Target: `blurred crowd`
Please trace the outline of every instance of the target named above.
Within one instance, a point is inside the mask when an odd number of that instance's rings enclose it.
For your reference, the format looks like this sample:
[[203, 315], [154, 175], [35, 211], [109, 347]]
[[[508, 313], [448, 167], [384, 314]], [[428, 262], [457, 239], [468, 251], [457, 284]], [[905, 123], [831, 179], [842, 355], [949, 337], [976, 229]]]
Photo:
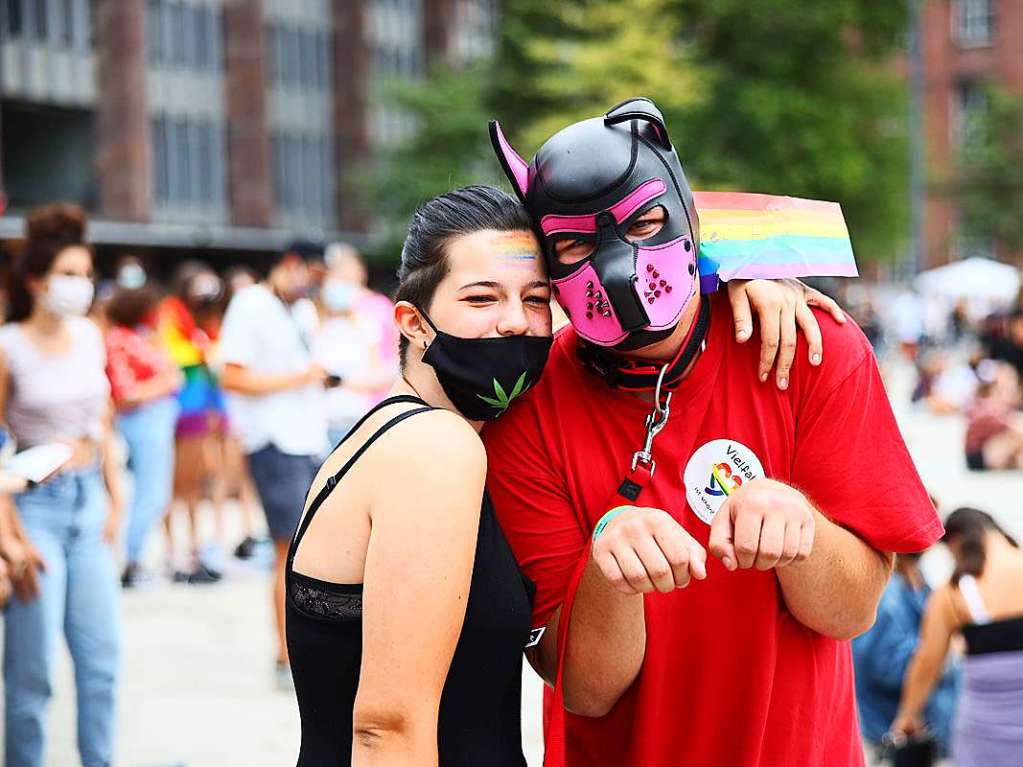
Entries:
[[[155, 278], [140, 258], [125, 254], [107, 280], [96, 274], [94, 254], [85, 239], [86, 215], [78, 206], [55, 204], [36, 209], [27, 217], [25, 241], [12, 264], [3, 298], [6, 322], [0, 329], [0, 437], [6, 462], [0, 465], [0, 604], [4, 604], [5, 766], [42, 765], [53, 664], [63, 634], [75, 665], [79, 750], [84, 764], [109, 764], [113, 747], [114, 702], [122, 640], [118, 593], [161, 575], [185, 587], [215, 584], [231, 571], [231, 559], [274, 561], [272, 601], [277, 622], [276, 682], [289, 687], [283, 612], [283, 575], [288, 543], [301, 515], [305, 495], [324, 455], [387, 390], [398, 373], [397, 342], [389, 299], [367, 288], [367, 270], [357, 251], [343, 243], [292, 242], [262, 275], [243, 263], [221, 270], [196, 260], [179, 264], [168, 282]], [[61, 458], [32, 481], [12, 472], [14, 451], [54, 450]]]
[[872, 343], [879, 359], [898, 357], [914, 367], [911, 401], [934, 416], [958, 416], [964, 421], [963, 462], [972, 471], [1011, 470], [1023, 468], [1023, 378], [1023, 292], [1013, 301], [994, 302], [939, 298], [912, 290], [878, 290], [872, 295], [862, 289], [852, 290], [847, 304]]
[[[139, 560], [151, 528], [161, 522], [166, 543], [165, 573], [178, 583], [205, 584], [221, 579], [225, 555], [247, 560], [253, 555], [261, 526], [260, 501], [249, 472], [242, 436], [248, 415], [243, 396], [223, 389], [224, 361], [221, 343], [224, 320], [236, 296], [269, 278], [242, 264], [219, 271], [200, 261], [183, 262], [166, 285], [151, 277], [137, 257], [125, 256], [110, 281], [100, 284], [91, 315], [104, 331], [108, 375], [118, 431], [125, 443], [127, 464], [136, 488], [126, 530], [122, 585], [130, 588], [144, 576]], [[367, 288], [367, 270], [356, 250], [342, 242], [324, 246], [297, 240], [279, 257], [272, 270], [297, 272], [298, 287], [289, 306], [290, 320], [295, 323], [308, 350], [308, 377], [325, 387], [321, 403], [327, 420], [329, 446], [337, 443], [362, 413], [387, 391], [397, 373], [397, 342], [388, 298]], [[227, 541], [223, 514], [238, 509], [244, 536], [240, 541]], [[187, 546], [174, 541], [171, 514], [183, 513], [189, 523]], [[204, 536], [197, 521], [200, 502], [208, 502], [215, 522], [212, 534]]]
[[[1023, 696], [1023, 591], [1023, 555], [1015, 538], [984, 510], [962, 507], [942, 514], [946, 529], [943, 543], [955, 565], [949, 581], [929, 585], [919, 565], [924, 552], [898, 555], [873, 628], [853, 641], [857, 699], [862, 733], [877, 759], [900, 765], [931, 765], [946, 757], [955, 765], [1007, 765], [1019, 763], [1019, 755], [1003, 745], [1023, 738]], [[912, 370], [911, 403], [931, 416], [959, 420], [963, 465], [972, 472], [1013, 471], [1023, 468], [1023, 291], [1014, 298], [980, 298], [965, 285], [948, 296], [913, 287], [853, 287], [844, 303], [859, 322], [889, 374], [896, 368]], [[1014, 292], [1019, 280], [1012, 276], [1000, 292]]]

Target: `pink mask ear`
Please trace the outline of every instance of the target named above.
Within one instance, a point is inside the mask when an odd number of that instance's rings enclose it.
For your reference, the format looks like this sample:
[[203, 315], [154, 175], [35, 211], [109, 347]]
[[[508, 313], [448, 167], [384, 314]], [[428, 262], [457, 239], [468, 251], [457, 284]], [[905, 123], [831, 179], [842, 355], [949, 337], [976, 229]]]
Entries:
[[490, 121], [489, 128], [492, 144], [504, 171], [511, 182], [521, 200], [525, 202], [528, 190], [528, 165], [509, 143], [503, 133], [498, 121]]

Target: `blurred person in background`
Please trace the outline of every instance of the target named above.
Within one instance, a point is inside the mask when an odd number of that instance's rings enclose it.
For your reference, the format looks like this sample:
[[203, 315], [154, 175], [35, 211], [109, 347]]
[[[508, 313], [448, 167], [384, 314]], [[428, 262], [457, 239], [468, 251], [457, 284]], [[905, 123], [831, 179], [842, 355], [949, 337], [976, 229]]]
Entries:
[[[345, 242], [331, 243], [326, 249], [324, 258], [328, 271], [328, 279], [358, 284], [359, 288], [352, 311], [356, 316], [366, 319], [378, 329], [377, 357], [383, 369], [397, 371], [399, 363], [397, 348], [399, 335], [393, 321], [393, 303], [387, 296], [368, 288], [368, 273], [364, 260], [354, 247]], [[394, 378], [384, 383], [374, 395], [373, 401], [379, 401], [386, 393]]]
[[144, 281], [137, 287], [118, 286], [107, 305], [108, 329], [106, 335], [107, 373], [117, 414], [117, 427], [127, 446], [127, 466], [133, 477], [131, 502], [128, 511], [125, 547], [125, 565], [120, 581], [128, 589], [136, 584], [141, 574], [140, 563], [147, 537], [154, 524], [165, 516], [172, 496], [174, 468], [175, 432], [179, 411], [177, 396], [184, 378], [156, 334], [157, 312], [160, 296], [156, 288]]
[[1003, 317], [1001, 322], [988, 323], [983, 338], [987, 347], [987, 356], [992, 359], [1006, 362], [1014, 367], [1018, 374], [1023, 374], [1023, 308], [1016, 307], [1007, 317]]
[[326, 398], [329, 437], [331, 445], [336, 445], [348, 432], [352, 426], [378, 399], [377, 393], [391, 385], [397, 376], [397, 370], [387, 365], [380, 358], [381, 326], [371, 318], [357, 313], [355, 309], [358, 296], [366, 290], [360, 285], [329, 272], [319, 295], [322, 318], [312, 346], [312, 357], [329, 375]]
[[[228, 414], [228, 429], [222, 441], [222, 449], [224, 472], [227, 483], [225, 494], [227, 498], [236, 500], [239, 506], [242, 539], [235, 547], [233, 553], [236, 558], [243, 560], [251, 559], [255, 554], [259, 539], [260, 512], [258, 498], [248, 467], [242, 442], [237, 409], [237, 395], [225, 391], [224, 396]], [[258, 282], [258, 274], [250, 266], [239, 264], [228, 269], [224, 276], [227, 287], [225, 307], [238, 292]], [[218, 371], [222, 376], [223, 370], [222, 356], [218, 355]]]
[[[205, 264], [190, 262], [180, 266], [175, 279], [175, 294], [165, 299], [161, 305], [159, 325], [161, 336], [173, 359], [183, 373], [184, 383], [178, 395], [180, 410], [177, 424], [174, 472], [174, 498], [184, 504], [188, 514], [191, 552], [188, 563], [177, 562], [173, 546], [173, 528], [171, 516], [166, 517], [165, 527], [169, 543], [170, 564], [175, 581], [196, 584], [212, 583], [221, 580], [224, 486], [218, 441], [227, 428], [227, 413], [221, 390], [210, 364], [224, 293], [223, 281]], [[199, 504], [206, 495], [211, 496], [214, 525], [214, 543], [203, 546], [199, 518]]]
[[893, 331], [901, 353], [906, 360], [915, 363], [925, 335], [924, 314], [924, 305], [922, 300], [914, 291], [907, 289], [900, 293], [891, 303], [889, 307], [893, 325]]
[[[874, 626], [864, 634], [852, 640], [856, 695], [861, 731], [865, 740], [880, 753], [884, 739], [897, 712], [906, 670], [919, 643], [921, 619], [931, 590], [925, 580], [918, 564], [923, 553], [897, 554], [894, 573], [881, 597]], [[927, 701], [924, 720], [934, 733], [942, 751], [947, 754], [949, 748], [951, 724], [959, 691], [959, 668], [949, 663], [945, 668], [936, 688]]]
[[1014, 368], [1007, 364], [988, 361], [979, 368], [982, 374], [982, 381], [978, 384], [973, 401], [966, 410], [967, 423], [964, 441], [965, 460], [968, 468], [975, 471], [1023, 468], [1023, 415], [1018, 410], [1020, 402], [1019, 377]]
[[949, 317], [949, 327], [948, 334], [951, 342], [957, 344], [971, 336], [973, 332], [972, 324], [970, 319], [969, 304], [965, 298], [959, 298], [955, 303]]
[[25, 247], [11, 274], [7, 323], [0, 331], [0, 413], [21, 448], [57, 442], [70, 443], [74, 454], [55, 476], [15, 497], [14, 533], [24, 555], [11, 563], [16, 596], [7, 609], [4, 625], [5, 767], [41, 767], [45, 762], [45, 718], [60, 633], [65, 635], [75, 669], [79, 755], [84, 765], [108, 765], [113, 761], [115, 702], [121, 639], [115, 554], [122, 507], [116, 460], [111, 456], [110, 391], [105, 371], [104, 343], [99, 329], [86, 317], [94, 298], [93, 255], [84, 240], [86, 214], [75, 205], [57, 204], [36, 209], [28, 217]]
[[139, 257], [130, 254], [122, 257], [117, 267], [115, 279], [115, 287], [131, 290], [136, 290], [146, 286], [149, 280], [145, 267]]
[[306, 239], [295, 239], [285, 248], [282, 258], [286, 260], [300, 261], [306, 266], [307, 284], [302, 295], [291, 304], [291, 315], [298, 324], [304, 338], [308, 341], [313, 338], [319, 327], [319, 313], [315, 302], [326, 274], [326, 268], [323, 258], [324, 249], [322, 244]]
[[949, 583], [934, 591], [925, 608], [919, 646], [908, 667], [898, 712], [891, 726], [891, 732], [914, 736], [925, 728], [924, 707], [942, 674], [952, 637], [961, 634], [965, 641], [964, 682], [952, 734], [952, 756], [957, 767], [1017, 767], [1023, 754], [1023, 591], [1023, 554], [1016, 543], [988, 513], [970, 508], [959, 508], [946, 518], [944, 540], [955, 560], [955, 570]]
[[976, 369], [982, 360], [981, 354], [975, 354], [967, 360], [954, 359], [952, 353], [935, 349], [919, 355], [918, 381], [913, 396], [914, 401], [923, 399], [932, 413], [936, 415], [944, 415], [963, 411], [973, 399], [980, 380]]
[[290, 689], [291, 681], [285, 637], [284, 612], [284, 576], [288, 547], [301, 515], [305, 497], [328, 443], [323, 397], [326, 374], [321, 367], [313, 362], [307, 332], [295, 314], [296, 305], [308, 295], [309, 275], [304, 258], [296, 252], [286, 252], [273, 265], [265, 281], [240, 290], [232, 299], [225, 314], [219, 348], [225, 368], [221, 380], [225, 390], [234, 395], [239, 431], [275, 549], [276, 560], [271, 595], [276, 625], [277, 642], [276, 677], [279, 688]]

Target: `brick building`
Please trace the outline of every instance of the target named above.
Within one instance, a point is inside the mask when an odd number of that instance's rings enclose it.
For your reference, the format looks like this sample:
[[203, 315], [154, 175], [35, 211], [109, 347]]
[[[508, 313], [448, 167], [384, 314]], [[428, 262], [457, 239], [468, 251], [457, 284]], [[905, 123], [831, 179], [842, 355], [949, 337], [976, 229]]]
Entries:
[[[991, 83], [1023, 97], [1023, 55], [1017, 47], [1023, 40], [1023, 0], [923, 0], [919, 31], [922, 72], [922, 116], [926, 155], [927, 181], [935, 187], [948, 179], [957, 152], [974, 137], [976, 119], [985, 109], [984, 86]], [[992, 241], [967, 239], [958, 234], [956, 206], [941, 194], [933, 190], [926, 198], [923, 221], [923, 266], [934, 266], [952, 259], [976, 255], [993, 256], [1010, 260], [1023, 260], [1023, 254], [1009, 254]]]
[[409, 118], [374, 101], [372, 92], [381, 77], [421, 78], [435, 56], [455, 61], [486, 53], [491, 46], [496, 0], [0, 0], [0, 185], [9, 205], [0, 220], [0, 239], [19, 236], [23, 212], [35, 204], [56, 199], [77, 200], [93, 214], [92, 237], [102, 247], [269, 253], [296, 236], [364, 241], [367, 227], [351, 183], [352, 171], [371, 157], [374, 147], [407, 134]]

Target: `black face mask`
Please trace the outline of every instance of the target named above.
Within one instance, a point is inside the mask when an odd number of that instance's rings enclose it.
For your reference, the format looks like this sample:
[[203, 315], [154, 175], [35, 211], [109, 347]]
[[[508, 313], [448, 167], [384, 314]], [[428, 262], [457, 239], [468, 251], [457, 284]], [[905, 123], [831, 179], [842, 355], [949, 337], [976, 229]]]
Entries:
[[423, 355], [423, 361], [434, 368], [439, 382], [448, 398], [463, 416], [473, 421], [491, 421], [501, 416], [513, 401], [538, 381], [545, 365], [553, 341], [552, 337], [522, 335], [472, 339], [453, 336], [437, 329], [427, 314], [420, 311], [437, 334]]

